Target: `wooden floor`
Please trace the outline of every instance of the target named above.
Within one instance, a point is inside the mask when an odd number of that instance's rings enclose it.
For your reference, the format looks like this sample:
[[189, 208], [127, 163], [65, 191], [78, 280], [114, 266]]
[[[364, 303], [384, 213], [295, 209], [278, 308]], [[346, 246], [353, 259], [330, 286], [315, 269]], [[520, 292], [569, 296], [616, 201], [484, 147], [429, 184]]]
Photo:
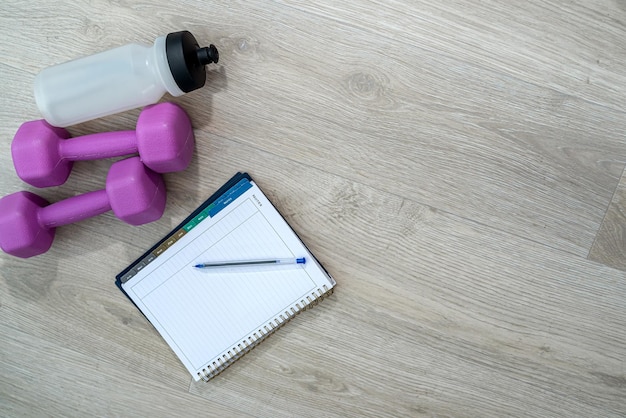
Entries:
[[[16, 177], [9, 152], [13, 135], [23, 121], [40, 118], [32, 95], [33, 78], [43, 67], [131, 42], [151, 43], [155, 37], [177, 30], [189, 29], [202, 44], [214, 43], [220, 51], [220, 63], [210, 69], [207, 87], [174, 100], [190, 112], [197, 142], [195, 158], [187, 171], [167, 175], [168, 207], [162, 220], [140, 227], [130, 227], [109, 214], [58, 229], [52, 250], [27, 261], [0, 254], [0, 415], [5, 416], [438, 416], [564, 416], [601, 417], [626, 416], [626, 33], [626, 4], [621, 0], [594, 0], [509, 2], [504, 0], [274, 1], [31, 1], [4, 0], [0, 5], [0, 81], [0, 195], [31, 189]], [[211, 382], [197, 385], [156, 331], [114, 285], [114, 276], [168, 232], [237, 171], [249, 172], [339, 283], [333, 296], [295, 320]], [[101, 187], [112, 160], [78, 163], [66, 185], [37, 191], [51, 202]], [[133, 128], [139, 109], [70, 127], [72, 135]]]

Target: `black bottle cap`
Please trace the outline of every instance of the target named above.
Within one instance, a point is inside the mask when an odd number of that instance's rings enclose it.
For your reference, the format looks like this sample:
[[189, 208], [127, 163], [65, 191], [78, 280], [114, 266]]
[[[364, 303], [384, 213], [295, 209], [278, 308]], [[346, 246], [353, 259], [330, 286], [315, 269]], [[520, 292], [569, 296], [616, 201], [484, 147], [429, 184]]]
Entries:
[[205, 65], [212, 63], [217, 63], [219, 59], [219, 54], [217, 48], [212, 44], [208, 47], [199, 47], [195, 38], [189, 31], [182, 31], [180, 32], [171, 33], [166, 36], [166, 54], [170, 70], [176, 83], [181, 90], [186, 93], [197, 89], [203, 87], [206, 81], [206, 76]]

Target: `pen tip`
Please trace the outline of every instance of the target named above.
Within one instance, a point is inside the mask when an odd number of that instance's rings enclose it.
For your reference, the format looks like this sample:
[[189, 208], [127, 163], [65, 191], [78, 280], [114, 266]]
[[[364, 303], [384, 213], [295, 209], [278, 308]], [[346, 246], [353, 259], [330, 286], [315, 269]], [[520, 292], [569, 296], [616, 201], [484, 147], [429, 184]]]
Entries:
[[296, 260], [297, 264], [305, 264], [306, 262], [306, 258], [304, 257], [300, 258], [299, 258]]

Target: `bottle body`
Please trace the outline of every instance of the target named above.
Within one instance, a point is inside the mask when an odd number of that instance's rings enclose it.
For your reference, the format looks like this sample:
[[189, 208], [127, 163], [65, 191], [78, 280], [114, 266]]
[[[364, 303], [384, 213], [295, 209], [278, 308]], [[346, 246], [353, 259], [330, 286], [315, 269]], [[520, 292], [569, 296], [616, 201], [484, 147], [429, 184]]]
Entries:
[[165, 50], [165, 37], [159, 37], [152, 46], [136, 44], [130, 44], [47, 68], [40, 72], [35, 79], [35, 99], [40, 112], [51, 125], [63, 127], [154, 103], [156, 103], [167, 91], [175, 97], [184, 93], [177, 85], [170, 71]]

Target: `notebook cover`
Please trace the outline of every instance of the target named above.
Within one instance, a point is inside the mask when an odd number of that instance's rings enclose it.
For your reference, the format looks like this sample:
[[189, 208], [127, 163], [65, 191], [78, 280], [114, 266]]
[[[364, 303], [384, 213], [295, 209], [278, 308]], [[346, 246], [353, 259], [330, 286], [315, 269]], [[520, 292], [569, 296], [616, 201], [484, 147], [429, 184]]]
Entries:
[[[183, 228], [198, 217], [204, 215], [200, 214], [211, 205], [229, 193], [234, 192], [240, 188], [234, 189], [242, 180], [253, 181], [251, 177], [246, 173], [239, 172], [228, 181], [216, 192], [203, 203], [175, 228], [162, 239], [142, 255], [116, 276], [116, 285], [139, 310], [145, 315], [123, 288], [123, 284], [130, 280], [141, 271], [142, 267], [139, 263], [144, 263], [148, 264], [158, 256], [159, 247], [163, 246], [166, 247], [172, 244], [166, 242], [171, 239], [177, 240], [177, 237], [171, 238], [176, 234], [180, 232]], [[270, 205], [284, 221], [286, 225], [305, 248], [321, 270], [328, 278], [332, 284], [330, 290], [320, 295], [320, 300], [332, 293], [332, 289], [336, 283], [332, 277], [323, 266], [309, 250], [304, 243], [271, 201], [265, 196], [266, 201], [270, 203]], [[221, 366], [216, 370], [212, 370], [208, 367], [209, 372], [205, 373], [206, 381], [218, 374], [229, 365], [251, 349], [256, 346], [256, 342], [242, 353], [238, 354]], [[309, 305], [305, 305], [304, 310], [317, 304], [317, 299]], [[280, 328], [282, 324], [270, 331], [270, 335], [276, 329]], [[263, 341], [267, 335], [265, 335], [258, 340], [258, 342]], [[231, 197], [224, 197], [228, 200]]]

